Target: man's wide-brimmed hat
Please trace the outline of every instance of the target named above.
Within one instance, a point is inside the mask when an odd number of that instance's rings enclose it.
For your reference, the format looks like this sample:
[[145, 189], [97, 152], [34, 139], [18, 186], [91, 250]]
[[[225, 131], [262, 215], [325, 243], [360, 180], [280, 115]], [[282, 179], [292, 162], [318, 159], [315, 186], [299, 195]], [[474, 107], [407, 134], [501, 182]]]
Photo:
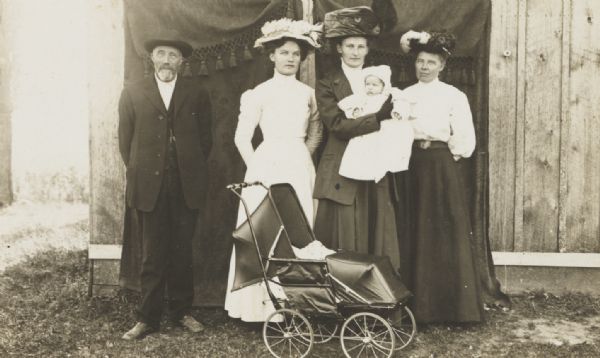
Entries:
[[363, 36], [370, 37], [379, 35], [381, 30], [378, 18], [370, 8], [366, 6], [359, 6], [357, 7], [345, 8], [326, 13], [324, 17], [324, 34], [325, 38], [336, 38], [358, 36]]
[[165, 39], [151, 39], [144, 42], [144, 47], [150, 54], [157, 46], [166, 46], [173, 47], [177, 49], [181, 52], [182, 56], [186, 58], [192, 55], [193, 49], [191, 45], [184, 41], [179, 40]]
[[446, 32], [417, 32], [410, 30], [401, 37], [400, 43], [402, 50], [406, 53], [411, 52], [409, 53], [417, 54], [422, 51], [430, 53], [438, 54], [445, 58], [451, 56], [456, 44], [456, 38], [453, 34]]
[[263, 35], [255, 41], [254, 47], [258, 48], [263, 47], [266, 43], [284, 38], [289, 38], [301, 41], [314, 48], [319, 48], [320, 46], [319, 40], [322, 32], [322, 25], [318, 24], [314, 25], [302, 20], [292, 20], [287, 18], [266, 22], [261, 29]]

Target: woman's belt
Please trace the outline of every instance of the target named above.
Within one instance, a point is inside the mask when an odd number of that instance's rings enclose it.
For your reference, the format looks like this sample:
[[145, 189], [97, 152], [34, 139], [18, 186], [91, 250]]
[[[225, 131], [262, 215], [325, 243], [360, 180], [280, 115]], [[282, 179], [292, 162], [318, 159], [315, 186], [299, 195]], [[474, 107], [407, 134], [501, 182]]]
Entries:
[[446, 142], [442, 141], [419, 140], [414, 140], [413, 144], [413, 148], [417, 148], [425, 150], [428, 149], [435, 149], [448, 148], [448, 144]]

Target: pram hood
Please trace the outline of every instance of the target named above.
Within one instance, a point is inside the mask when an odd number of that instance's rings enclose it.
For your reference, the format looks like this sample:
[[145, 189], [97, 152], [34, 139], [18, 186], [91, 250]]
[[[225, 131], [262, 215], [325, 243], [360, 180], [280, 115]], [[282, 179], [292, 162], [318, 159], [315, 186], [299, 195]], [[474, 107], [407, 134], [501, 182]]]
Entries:
[[399, 277], [394, 271], [392, 264], [387, 256], [380, 256], [350, 252], [340, 252], [329, 256], [326, 259], [330, 274], [370, 303], [380, 303], [393, 304], [405, 301], [412, 294], [401, 281]]
[[[233, 236], [236, 254], [235, 278], [231, 291], [259, 282], [263, 279], [261, 259], [265, 265], [268, 257], [280, 258], [295, 258], [292, 245], [299, 248], [303, 247], [314, 240], [313, 234], [292, 186], [286, 183], [271, 185], [268, 193], [250, 217], [233, 232]], [[272, 277], [276, 275], [276, 268], [271, 265], [265, 266], [267, 277]], [[252, 227], [260, 255], [259, 258], [252, 234]]]
[[[305, 275], [310, 282], [310, 276], [317, 280], [322, 276], [316, 272], [303, 271], [301, 266], [290, 266], [293, 270], [288, 272], [279, 265], [267, 263], [267, 258], [286, 259], [296, 259], [292, 246], [301, 248], [312, 242], [315, 238], [293, 189], [290, 184], [274, 184], [269, 189], [268, 193], [248, 219], [233, 232], [236, 255], [235, 276], [232, 291], [236, 290], [263, 280], [263, 265], [268, 279], [281, 274], [284, 281], [289, 280], [292, 276]], [[329, 273], [368, 302], [394, 304], [403, 301], [411, 295], [395, 273], [388, 257], [350, 252], [342, 252], [327, 256], [326, 262]]]

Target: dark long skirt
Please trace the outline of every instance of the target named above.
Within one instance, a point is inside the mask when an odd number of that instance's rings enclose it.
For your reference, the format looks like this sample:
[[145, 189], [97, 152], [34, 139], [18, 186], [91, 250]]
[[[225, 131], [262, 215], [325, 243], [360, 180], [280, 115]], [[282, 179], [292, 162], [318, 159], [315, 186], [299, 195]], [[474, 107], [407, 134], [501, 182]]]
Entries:
[[316, 238], [329, 248], [364, 253], [389, 256], [393, 266], [398, 269], [400, 265], [400, 252], [398, 246], [394, 204], [392, 188], [390, 184], [390, 174], [378, 182], [360, 181], [354, 203], [350, 205], [345, 205], [326, 199], [319, 201], [314, 228]]
[[414, 294], [412, 305], [416, 318], [420, 322], [475, 322], [483, 320], [483, 308], [480, 289], [471, 242], [473, 237], [464, 184], [457, 166], [447, 146], [436, 146], [436, 148], [422, 149], [415, 147], [412, 154], [409, 172], [409, 196], [410, 234], [400, 246], [407, 251], [402, 254], [403, 259], [409, 260], [406, 283]]

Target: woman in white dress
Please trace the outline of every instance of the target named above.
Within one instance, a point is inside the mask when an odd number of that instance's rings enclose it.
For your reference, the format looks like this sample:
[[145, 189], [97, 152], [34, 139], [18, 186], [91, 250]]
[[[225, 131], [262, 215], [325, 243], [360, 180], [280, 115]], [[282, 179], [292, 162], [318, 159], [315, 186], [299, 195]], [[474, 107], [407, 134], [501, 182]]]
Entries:
[[[296, 79], [300, 63], [311, 49], [319, 46], [314, 33], [317, 28], [307, 22], [282, 19], [265, 24], [262, 29], [263, 36], [256, 41], [255, 47], [263, 47], [274, 64], [274, 74], [272, 78], [243, 94], [241, 99], [239, 120], [235, 135], [235, 143], [247, 167], [245, 182], [260, 181], [268, 186], [277, 183], [290, 183], [295, 190], [301, 205], [311, 225], [314, 219], [315, 209], [315, 202], [312, 197], [315, 177], [315, 170], [311, 155], [317, 148], [321, 139], [322, 129], [317, 110], [314, 89]], [[225, 307], [230, 317], [241, 319], [248, 322], [263, 322], [274, 309], [262, 282], [231, 292], [235, 269], [235, 249], [232, 254], [225, 301]], [[263, 188], [257, 186], [244, 189], [242, 195], [249, 207], [250, 212], [254, 211], [266, 194]], [[258, 125], [263, 133], [263, 141], [254, 151], [251, 140]], [[237, 222], [238, 226], [246, 220], [246, 214], [240, 204]]]

